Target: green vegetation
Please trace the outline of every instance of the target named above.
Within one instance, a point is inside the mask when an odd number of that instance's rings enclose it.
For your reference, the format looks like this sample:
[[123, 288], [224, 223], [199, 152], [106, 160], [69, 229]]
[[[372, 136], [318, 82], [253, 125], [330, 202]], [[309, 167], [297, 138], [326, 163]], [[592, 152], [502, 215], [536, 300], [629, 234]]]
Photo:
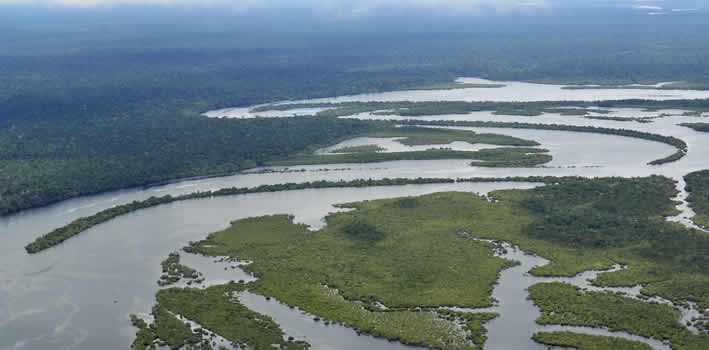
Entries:
[[624, 122], [632, 122], [647, 123], [651, 123], [654, 118], [652, 117], [621, 117], [599, 116], [585, 116], [586, 119], [599, 120], [606, 120]]
[[449, 159], [465, 159], [476, 160], [471, 165], [483, 167], [533, 167], [551, 161], [552, 157], [544, 153], [549, 150], [533, 148], [504, 148], [484, 149], [476, 151], [455, 151], [443, 148], [420, 151], [398, 152], [381, 153], [377, 152], [371, 152], [315, 155], [311, 154], [296, 156], [289, 159], [269, 162], [268, 165], [275, 166], [288, 166], [322, 164], [359, 163], [367, 163], [404, 160], [426, 160]]
[[605, 327], [612, 331], [623, 331], [657, 339], [670, 341], [673, 348], [678, 350], [691, 349], [701, 350], [706, 348], [709, 336], [692, 334], [685, 326], [679, 323], [680, 312], [666, 304], [651, 303], [618, 295], [610, 292], [583, 292], [579, 288], [563, 283], [555, 282], [538, 284], [529, 288], [530, 297], [541, 310], [543, 314], [536, 321], [541, 324], [555, 324], [596, 327]]
[[283, 111], [300, 108], [326, 108], [315, 115], [323, 117], [343, 117], [366, 112], [370, 112], [375, 115], [395, 115], [411, 117], [454, 114], [467, 114], [472, 112], [489, 111], [497, 115], [538, 116], [547, 113], [552, 113], [571, 116], [587, 116], [591, 113], [609, 114], [610, 110], [598, 108], [639, 108], [651, 111], [663, 109], [683, 109], [692, 115], [709, 110], [709, 100], [673, 100], [665, 101], [643, 100], [622, 100], [618, 101], [598, 101], [594, 102], [572, 101], [503, 102], [432, 101], [418, 102], [403, 101], [385, 102], [304, 103], [290, 103], [262, 106], [252, 109], [253, 112], [274, 110]]
[[379, 152], [387, 150], [377, 145], [362, 145], [358, 146], [350, 146], [337, 149], [330, 151], [330, 153], [351, 153], [374, 152]]
[[177, 201], [254, 193], [269, 192], [314, 188], [357, 187], [386, 186], [410, 184], [445, 183], [456, 182], [452, 179], [434, 178], [402, 179], [394, 179], [338, 181], [320, 181], [300, 183], [291, 183], [272, 185], [264, 185], [252, 188], [226, 188], [214, 191], [196, 192], [178, 196], [167, 195], [160, 197], [151, 197], [142, 201], [134, 201], [130, 203], [116, 206], [99, 212], [91, 216], [79, 218], [70, 223], [40, 237], [25, 247], [28, 253], [33, 254], [52, 247], [92, 227], [110, 220], [116, 217], [146, 208]]
[[697, 131], [705, 132], [709, 132], [709, 123], [683, 123], [678, 125], [688, 127]]
[[[63, 130], [69, 128], [70, 122], [51, 122], [55, 129], [50, 134], [39, 125], [32, 129], [13, 128], [0, 131], [0, 215], [73, 197], [113, 189], [149, 184], [165, 180], [209, 174], [226, 174], [261, 165], [269, 160], [283, 158], [371, 130], [374, 124], [370, 123], [322, 118], [292, 118], [233, 120], [206, 120], [191, 114], [163, 124], [159, 119], [140, 122], [127, 117], [118, 121], [124, 125], [97, 121], [97, 130]], [[60, 134], [74, 132], [78, 133], [69, 137]]]
[[[202, 274], [196, 271], [196, 270], [184, 265], [180, 264], [180, 254], [175, 252], [169, 254], [168, 258], [161, 263], [162, 270], [163, 274], [158, 281], [158, 285], [163, 286], [170, 285], [179, 282], [182, 278], [199, 281], [198, 279]], [[189, 285], [194, 281], [188, 281]]]
[[256, 350], [264, 350], [273, 349], [275, 343], [281, 349], [292, 350], [301, 350], [306, 349], [310, 346], [304, 342], [283, 339], [285, 335], [278, 325], [268, 316], [254, 312], [239, 303], [234, 293], [244, 290], [243, 284], [232, 283], [224, 285], [211, 287], [206, 289], [174, 288], [159, 291], [157, 295], [158, 306], [185, 317], [197, 323], [206, 329], [220, 335], [234, 344]]
[[687, 144], [682, 140], [671, 136], [667, 136], [632, 130], [582, 126], [577, 126], [553, 124], [545, 124], [492, 122], [486, 121], [403, 121], [399, 123], [410, 125], [439, 126], [478, 127], [514, 128], [525, 129], [534, 129], [598, 133], [637, 138], [665, 143], [675, 147], [679, 150], [670, 156], [649, 162], [650, 165], [659, 165], [678, 160], [684, 157], [687, 151]]
[[[483, 324], [495, 315], [470, 315], [432, 308], [449, 306], [478, 307], [490, 305], [492, 288], [500, 271], [515, 264], [494, 256], [492, 244], [468, 239], [468, 234], [474, 237], [507, 240], [523, 249], [551, 259], [553, 263], [531, 270], [534, 275], [571, 276], [588, 269], [607, 269], [615, 262], [627, 264], [628, 269], [600, 274], [598, 285], [644, 285], [642, 292], [681, 302], [696, 301], [701, 308], [709, 304], [709, 260], [704, 253], [709, 246], [709, 236], [666, 221], [663, 217], [677, 213], [671, 198], [677, 193], [673, 181], [661, 176], [631, 179], [538, 178], [548, 185], [528, 190], [501, 190], [489, 194], [494, 200], [467, 193], [439, 193], [423, 196], [351, 203], [341, 206], [357, 210], [329, 214], [326, 228], [313, 232], [284, 215], [250, 218], [234, 221], [229, 229], [210, 234], [206, 240], [192, 243], [184, 249], [189, 252], [253, 261], [243, 268], [259, 279], [239, 287], [300, 308], [324, 320], [346, 324], [371, 335], [441, 349], [472, 349], [484, 343]], [[675, 349], [700, 349], [709, 340], [706, 334], [694, 335], [678, 322], [678, 311], [667, 305], [655, 304], [610, 293], [587, 293], [564, 283], [534, 285], [529, 292], [544, 313], [539, 322], [605, 327], [670, 341]], [[228, 327], [227, 322], [214, 320], [213, 327]], [[186, 299], [199, 304], [200, 296], [194, 295]], [[171, 311], [195, 319], [189, 315], [166, 306]]]
[[132, 324], [138, 329], [136, 336], [131, 348], [135, 350], [156, 350], [162, 346], [167, 346], [171, 349], [175, 350], [179, 349], [198, 350], [212, 350], [211, 346], [207, 340], [203, 340], [201, 334], [195, 333], [189, 324], [180, 320], [173, 314], [160, 305], [156, 305], [151, 312], [155, 322], [149, 325], [143, 320], [134, 315], [130, 315]]
[[403, 138], [396, 142], [409, 146], [426, 145], [448, 144], [455, 141], [467, 142], [471, 144], [488, 144], [504, 146], [539, 146], [538, 142], [523, 139], [505, 135], [484, 133], [477, 133], [465, 130], [460, 130], [436, 128], [406, 127], [401, 127], [397, 128], [381, 128], [365, 134], [365, 136], [376, 137], [392, 137]]
[[[356, 135], [362, 128], [344, 121], [264, 120], [211, 120], [198, 115], [207, 110], [236, 106], [247, 106], [278, 101], [393, 90], [452, 83], [458, 76], [479, 76], [495, 80], [611, 84], [653, 83], [678, 79], [698, 86], [706, 81], [709, 52], [703, 35], [708, 30], [705, 18], [689, 14], [661, 20], [634, 17], [633, 33], [616, 34], [628, 25], [628, 17], [596, 13], [581, 25], [563, 16], [551, 16], [542, 27], [532, 25], [535, 16], [491, 16], [483, 21], [447, 16], [410, 19], [396, 16], [366, 16], [348, 21], [330, 21], [296, 11], [264, 14], [248, 13], [225, 18], [223, 13], [150, 8], [152, 16], [133, 16], [136, 10], [113, 8], [109, 11], [56, 11], [34, 8], [40, 15], [27, 17], [27, 11], [3, 8], [0, 12], [0, 40], [3, 44], [0, 71], [0, 215], [91, 193], [177, 178], [228, 173], [297, 153], [314, 144], [328, 144], [342, 137]], [[707, 100], [662, 102], [644, 101], [602, 102], [598, 105], [668, 107], [706, 110]], [[618, 21], [599, 30], [598, 21], [612, 18]]]
[[[131, 321], [138, 330], [132, 348], [136, 350], [154, 350], [163, 344], [173, 349], [202, 350], [212, 350], [208, 336], [212, 333], [217, 333], [234, 344], [256, 350], [264, 350], [273, 349], [273, 344], [279, 345], [281, 349], [294, 350], [303, 350], [309, 347], [307, 343], [299, 341], [285, 340], [282, 330], [270, 317], [252, 311], [240, 304], [231, 294], [243, 290], [243, 285], [232, 283], [226, 285], [211, 287], [203, 290], [174, 288], [159, 291], [157, 295], [158, 304], [153, 308], [154, 323], [149, 325], [143, 320], [131, 314]], [[175, 315], [181, 315], [204, 327], [193, 331], [190, 324], [179, 320]]]
[[687, 200], [696, 214], [692, 219], [697, 224], [705, 227], [709, 227], [709, 170], [705, 170], [701, 171], [695, 172], [689, 174], [684, 177], [686, 184], [686, 190], [689, 194]]
[[[489, 211], [486, 198], [468, 194], [439, 194], [425, 197], [416, 204], [398, 199], [350, 204], [356, 211], [333, 214], [327, 217], [327, 227], [312, 233], [303, 225], [294, 224], [289, 216], [269, 216], [235, 221], [229, 229], [211, 234], [207, 240], [195, 243], [184, 249], [190, 252], [218, 256], [226, 255], [254, 261], [243, 268], [260, 279], [247, 285], [249, 290], [278, 299], [330, 321], [345, 323], [372, 335], [440, 349], [470, 349], [468, 336], [451, 321], [448, 313], [444, 317], [435, 311], [416, 311], [416, 307], [432, 307], [453, 305], [473, 307], [490, 305], [492, 287], [500, 270], [514, 263], [493, 256], [491, 244], [460, 238], [456, 230], [470, 218], [470, 212]], [[493, 315], [463, 318], [470, 329], [480, 329], [480, 324]], [[386, 305], [391, 310], [378, 310], [377, 301]], [[477, 331], [470, 336], [480, 340], [481, 333]]]
[[142, 201], [137, 201], [103, 210], [91, 216], [79, 218], [66, 225], [56, 229], [51, 232], [41, 236], [24, 248], [28, 253], [33, 254], [50, 248], [92, 227], [108, 221], [114, 218], [139, 210], [159, 205], [178, 201], [253, 193], [282, 191], [315, 188], [363, 187], [382, 186], [392, 186], [412, 184], [425, 184], [463, 182], [529, 182], [550, 183], [557, 182], [559, 178], [549, 177], [511, 177], [507, 178], [464, 178], [455, 180], [448, 178], [398, 178], [392, 179], [386, 178], [378, 180], [368, 179], [345, 181], [319, 181], [300, 183], [289, 183], [274, 185], [264, 185], [253, 188], [226, 188], [214, 191], [195, 192], [178, 196], [167, 195], [160, 197], [151, 197]]
[[617, 350], [652, 350], [653, 348], [645, 343], [623, 339], [624, 338], [599, 336], [569, 332], [538, 332], [533, 335], [533, 339], [537, 342], [547, 345], [556, 346], [569, 347], [581, 350], [606, 350], [610, 349]]

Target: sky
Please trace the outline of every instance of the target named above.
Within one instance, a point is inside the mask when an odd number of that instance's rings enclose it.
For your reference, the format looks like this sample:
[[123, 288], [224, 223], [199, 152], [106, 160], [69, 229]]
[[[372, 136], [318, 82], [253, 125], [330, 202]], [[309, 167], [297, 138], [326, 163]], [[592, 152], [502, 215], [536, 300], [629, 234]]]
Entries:
[[499, 13], [534, 10], [553, 10], [557, 8], [590, 7], [598, 6], [627, 8], [656, 14], [675, 11], [692, 11], [704, 7], [707, 0], [0, 0], [0, 5], [27, 5], [52, 8], [109, 8], [127, 5], [132, 6], [152, 5], [150, 6], [225, 8], [240, 12], [265, 9], [294, 8], [306, 9], [328, 14], [351, 15], [364, 15], [377, 12], [379, 10], [424, 10], [447, 11], [465, 13], [487, 13], [491, 11]]

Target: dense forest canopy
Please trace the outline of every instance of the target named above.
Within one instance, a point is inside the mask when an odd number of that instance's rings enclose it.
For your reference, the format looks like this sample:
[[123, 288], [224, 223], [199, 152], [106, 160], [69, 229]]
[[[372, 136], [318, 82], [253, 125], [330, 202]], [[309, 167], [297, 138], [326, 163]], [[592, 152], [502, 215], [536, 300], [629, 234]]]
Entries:
[[515, 11], [495, 16], [429, 14], [425, 10], [387, 11], [366, 16], [327, 17], [309, 10], [238, 12], [175, 7], [49, 8], [0, 5], [0, 157], [0, 215], [82, 194], [186, 176], [216, 174], [238, 170], [350, 134], [365, 127], [352, 122], [273, 121], [209, 120], [199, 115], [206, 110], [281, 100], [391, 90], [445, 82], [459, 76], [477, 76], [501, 80], [528, 80], [570, 83], [648, 83], [671, 80], [684, 80], [709, 85], [709, 42], [705, 35], [709, 26], [702, 11], [653, 16], [631, 7], [597, 7], [581, 9], [559, 6], [553, 11]]

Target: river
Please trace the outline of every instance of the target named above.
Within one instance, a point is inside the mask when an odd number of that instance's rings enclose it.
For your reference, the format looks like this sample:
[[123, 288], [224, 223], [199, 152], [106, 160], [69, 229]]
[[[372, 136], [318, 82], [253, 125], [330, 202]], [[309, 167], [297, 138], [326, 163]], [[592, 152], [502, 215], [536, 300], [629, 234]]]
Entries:
[[[677, 180], [691, 171], [709, 168], [709, 159], [703, 153], [709, 146], [707, 135], [676, 125], [681, 122], [701, 121], [701, 118], [677, 115], [656, 119], [651, 123], [609, 121], [551, 114], [535, 117], [498, 116], [484, 111], [463, 115], [424, 117], [420, 119], [520, 121], [623, 128], [674, 136], [686, 141], [689, 147], [688, 155], [680, 161], [658, 166], [648, 166], [646, 162], [672, 154], [675, 149], [662, 143], [610, 135], [542, 130], [467, 128], [474, 131], [503, 133], [507, 135], [536, 140], [554, 156], [554, 160], [543, 167], [511, 169], [470, 167], [466, 160], [399, 161], [370, 164], [341, 164], [290, 167], [301, 171], [293, 172], [279, 167], [224, 177], [189, 180], [145, 188], [135, 188], [82, 197], [0, 218], [0, 233], [3, 239], [0, 256], [0, 349], [127, 349], [135, 332], [128, 319], [128, 313], [148, 313], [154, 302], [161, 260], [190, 241], [204, 238], [207, 233], [226, 228], [231, 220], [252, 216], [281, 213], [293, 214], [298, 222], [309, 224], [315, 229], [323, 225], [322, 217], [336, 210], [332, 205], [337, 203], [448, 191], [466, 191], [482, 193], [501, 188], [530, 188], [536, 184], [512, 183], [466, 183], [347, 189], [319, 189], [225, 197], [179, 202], [139, 211], [102, 224], [59, 246], [37, 255], [28, 256], [22, 247], [36, 237], [73, 220], [113, 206], [155, 195], [181, 194], [202, 190], [304, 181], [394, 177], [494, 177], [539, 175], [624, 176], [664, 175]], [[498, 319], [490, 322], [490, 340], [487, 349], [499, 349], [496, 344], [498, 324], [515, 315], [513, 306]], [[538, 345], [529, 340], [528, 330], [513, 332], [506, 328], [507, 338], [519, 337], [518, 349], [538, 349]], [[350, 339], [355, 332], [345, 329], [321, 337], [327, 338], [313, 347], [324, 349], [335, 339]], [[513, 268], [505, 271], [496, 292], [525, 293], [521, 285], [505, 282], [505, 274], [517, 273]], [[661, 113], [680, 114], [676, 111], [646, 112], [633, 109], [616, 109], [612, 115], [625, 116], [655, 116]], [[309, 326], [283, 321], [285, 330], [305, 337]], [[369, 338], [366, 348], [395, 349], [401, 345]], [[674, 219], [686, 223], [691, 211], [682, 204], [683, 213]], [[429, 91], [407, 91], [404, 96], [435, 96]], [[601, 90], [563, 90], [563, 93], [599, 94]], [[709, 92], [678, 91], [684, 99]], [[668, 91], [631, 90], [636, 94], [675, 93]], [[485, 146], [460, 143], [453, 146], [464, 150]], [[399, 147], [391, 139], [376, 141], [387, 147]], [[398, 119], [365, 113], [354, 117]], [[440, 93], [451, 99], [461, 92], [445, 91]], [[502, 307], [516, 298], [499, 297]], [[325, 329], [319, 324], [311, 334], [318, 334]]]

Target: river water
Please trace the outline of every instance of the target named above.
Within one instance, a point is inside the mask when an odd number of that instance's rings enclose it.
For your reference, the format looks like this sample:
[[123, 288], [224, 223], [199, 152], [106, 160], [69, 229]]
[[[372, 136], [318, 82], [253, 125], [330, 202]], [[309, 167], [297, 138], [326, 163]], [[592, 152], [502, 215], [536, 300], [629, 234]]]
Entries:
[[[675, 124], [703, 120], [695, 117], [673, 116], [657, 119], [650, 123], [591, 120], [576, 116], [547, 115], [536, 117], [497, 116], [483, 111], [464, 115], [425, 117], [420, 119], [520, 121], [625, 128], [679, 137], [689, 144], [689, 154], [680, 161], [659, 166], [648, 166], [647, 162], [674, 153], [674, 148], [660, 143], [610, 135], [539, 130], [469, 128], [474, 131], [499, 133], [538, 141], [555, 159], [543, 167], [520, 169], [472, 168], [466, 160], [401, 161], [367, 164], [318, 165], [268, 169], [225, 177], [189, 180], [147, 188], [135, 188], [78, 198], [0, 218], [0, 234], [3, 239], [0, 254], [0, 349], [127, 349], [136, 330], [129, 323], [128, 313], [148, 313], [153, 304], [160, 271], [160, 261], [192, 240], [202, 239], [210, 232], [226, 228], [231, 220], [253, 216], [281, 213], [294, 214], [297, 221], [319, 228], [325, 214], [338, 210], [331, 205], [339, 203], [456, 190], [482, 193], [501, 188], [529, 188], [536, 184], [509, 183], [445, 184], [349, 189], [319, 189], [245, 195], [179, 202], [138, 211], [95, 227], [57, 247], [30, 257], [22, 247], [36, 237], [73, 220], [113, 206], [155, 195], [178, 194], [236, 186], [240, 187], [303, 181], [395, 177], [495, 177], [541, 175], [624, 176], [664, 175], [678, 180], [691, 171], [709, 168], [709, 160], [703, 153], [709, 146], [709, 136]], [[309, 332], [307, 324], [276, 319], [293, 335], [307, 336], [314, 341], [314, 348], [345, 348], [342, 342], [368, 338], [365, 348], [395, 349], [401, 345], [366, 337], [357, 337], [350, 328], [339, 331], [319, 325]], [[503, 316], [490, 323], [490, 340], [487, 349], [498, 349], [496, 339], [517, 339], [515, 349], [539, 349], [528, 337], [539, 326], [517, 331], [497, 325], [521, 317], [532, 321], [535, 315], [523, 307], [512, 306], [503, 310]], [[504, 271], [496, 293], [520, 293], [517, 297], [499, 295], [502, 308], [525, 295], [524, 286], [506, 281], [506, 273], [514, 278], [515, 269]], [[647, 112], [631, 109], [618, 109], [612, 115], [625, 116], [655, 116], [664, 112]], [[684, 205], [684, 212], [675, 220], [686, 221], [691, 214]], [[600, 90], [563, 90], [567, 92], [597, 94]], [[321, 335], [327, 339], [318, 342], [317, 334], [332, 331], [337, 336]], [[667, 91], [632, 90], [633, 93], [672, 93]], [[399, 147], [391, 140], [381, 140], [383, 147]], [[230, 279], [240, 279], [237, 270], [229, 269]], [[362, 113], [358, 118], [384, 118]], [[482, 147], [478, 145], [458, 144], [454, 147]], [[414, 96], [432, 92], [405, 92]]]
[[[563, 89], [563, 85], [541, 84], [521, 82], [499, 82], [476, 78], [460, 78], [456, 81], [463, 83], [492, 84], [505, 84], [500, 88], [472, 88], [445, 90], [398, 91], [344, 96], [293, 101], [284, 101], [276, 104], [291, 103], [331, 103], [376, 101], [381, 102], [406, 101], [418, 102], [431, 101], [473, 101], [512, 102], [547, 101], [590, 101], [636, 99], [659, 100], [686, 99], [700, 99], [709, 98], [709, 91], [687, 90], [618, 89], [588, 89], [584, 90], [574, 89]], [[251, 107], [239, 107], [222, 109], [206, 112], [205, 116], [214, 117], [245, 118], [257, 116], [268, 117], [305, 115], [314, 114], [323, 108], [310, 108], [287, 111], [271, 111], [254, 113], [250, 113]]]

